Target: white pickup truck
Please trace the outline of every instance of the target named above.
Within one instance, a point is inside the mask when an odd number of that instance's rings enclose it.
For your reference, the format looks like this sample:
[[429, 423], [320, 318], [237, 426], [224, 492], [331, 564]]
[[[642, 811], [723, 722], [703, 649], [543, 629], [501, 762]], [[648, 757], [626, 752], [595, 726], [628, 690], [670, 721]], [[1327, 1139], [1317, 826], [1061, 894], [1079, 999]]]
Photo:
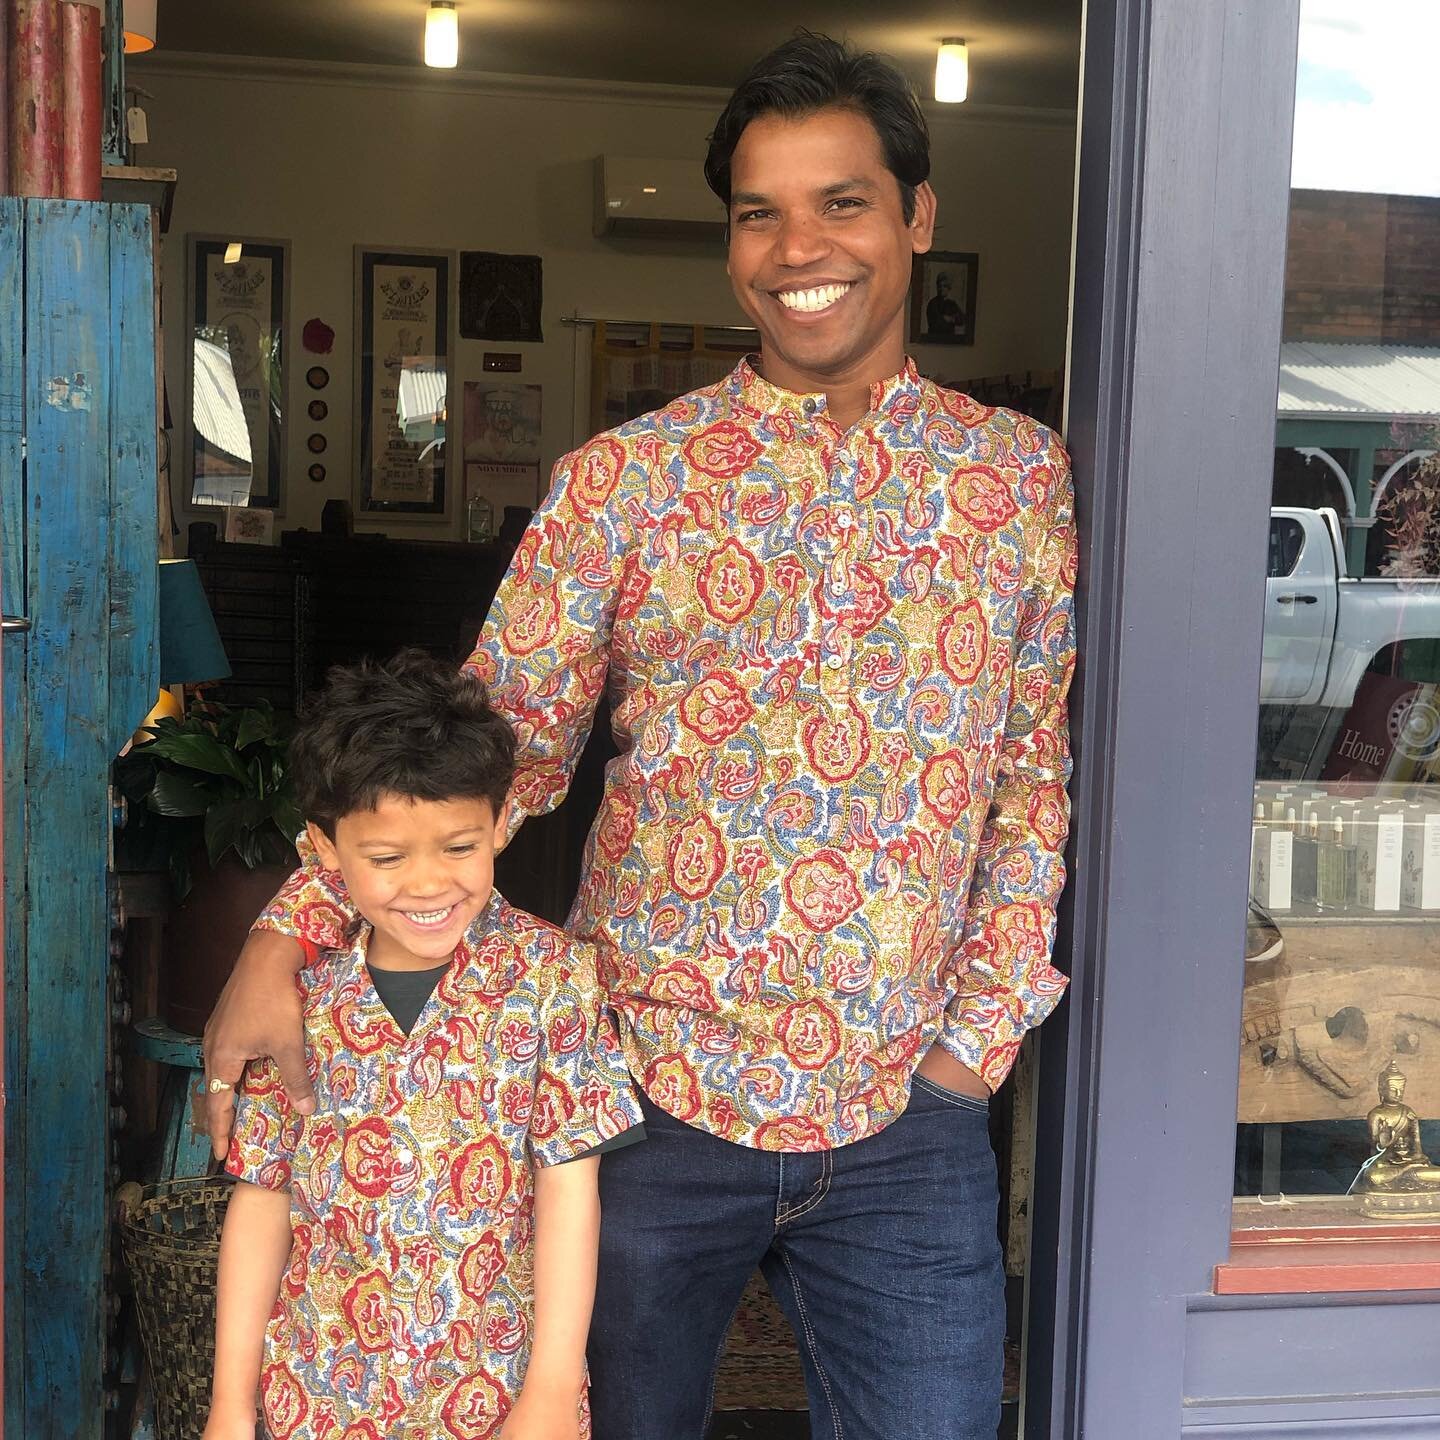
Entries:
[[[1360, 679], [1380, 650], [1407, 642], [1440, 640], [1440, 579], [1354, 578], [1347, 576], [1341, 527], [1335, 510], [1276, 507], [1271, 512], [1261, 691], [1262, 704], [1350, 706]], [[1438, 673], [1411, 677], [1440, 681]]]

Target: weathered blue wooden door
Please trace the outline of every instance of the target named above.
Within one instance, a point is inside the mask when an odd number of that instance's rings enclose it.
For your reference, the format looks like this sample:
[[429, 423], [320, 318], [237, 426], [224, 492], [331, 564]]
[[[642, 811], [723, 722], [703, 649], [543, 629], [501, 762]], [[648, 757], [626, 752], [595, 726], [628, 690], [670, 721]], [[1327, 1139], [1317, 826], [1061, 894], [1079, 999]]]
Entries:
[[102, 1434], [111, 1174], [109, 931], [110, 762], [155, 695], [156, 479], [152, 240], [148, 207], [0, 198], [0, 572], [7, 627], [4, 643], [5, 1237], [5, 1426], [15, 1436], [77, 1440]]

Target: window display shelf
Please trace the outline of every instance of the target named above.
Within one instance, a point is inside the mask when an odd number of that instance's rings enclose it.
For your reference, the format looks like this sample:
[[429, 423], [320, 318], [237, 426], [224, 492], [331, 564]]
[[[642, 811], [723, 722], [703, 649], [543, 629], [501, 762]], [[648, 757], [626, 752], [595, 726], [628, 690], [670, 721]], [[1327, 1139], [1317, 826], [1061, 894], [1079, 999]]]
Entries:
[[1362, 1219], [1358, 1200], [1348, 1197], [1280, 1197], [1273, 1199], [1236, 1200], [1230, 1259], [1214, 1269], [1214, 1293], [1218, 1294], [1343, 1293], [1440, 1288], [1440, 1221], [1399, 1225]]

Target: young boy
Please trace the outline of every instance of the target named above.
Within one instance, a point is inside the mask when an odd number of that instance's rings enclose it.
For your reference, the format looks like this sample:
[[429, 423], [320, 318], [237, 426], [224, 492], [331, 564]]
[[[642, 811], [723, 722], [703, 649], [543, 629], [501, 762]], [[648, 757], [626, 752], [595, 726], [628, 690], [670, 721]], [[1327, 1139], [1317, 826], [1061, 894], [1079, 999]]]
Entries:
[[572, 1440], [588, 1431], [583, 1354], [593, 1298], [599, 1221], [598, 1151], [640, 1136], [639, 1111], [595, 977], [593, 952], [544, 922], [512, 909], [493, 888], [493, 858], [505, 835], [515, 740], [476, 679], [411, 650], [384, 664], [336, 670], [293, 744], [292, 762], [309, 837], [326, 869], [338, 869], [365, 923], [351, 948], [322, 955], [300, 975], [317, 1111], [304, 1119], [288, 1108], [272, 1066], [253, 1067], [242, 1089], [228, 1168], [238, 1179], [222, 1231], [212, 1405], [204, 1440], [253, 1440], [257, 1389], [274, 1440], [432, 1440], [436, 1437]]

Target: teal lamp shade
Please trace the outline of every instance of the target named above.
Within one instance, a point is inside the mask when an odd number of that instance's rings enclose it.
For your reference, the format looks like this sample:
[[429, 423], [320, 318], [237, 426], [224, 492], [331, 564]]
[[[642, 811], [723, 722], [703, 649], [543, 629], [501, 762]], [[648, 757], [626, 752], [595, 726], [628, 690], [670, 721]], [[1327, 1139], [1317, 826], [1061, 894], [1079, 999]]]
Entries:
[[187, 559], [162, 559], [159, 563], [158, 611], [161, 685], [193, 684], [227, 678], [231, 671], [195, 562]]

